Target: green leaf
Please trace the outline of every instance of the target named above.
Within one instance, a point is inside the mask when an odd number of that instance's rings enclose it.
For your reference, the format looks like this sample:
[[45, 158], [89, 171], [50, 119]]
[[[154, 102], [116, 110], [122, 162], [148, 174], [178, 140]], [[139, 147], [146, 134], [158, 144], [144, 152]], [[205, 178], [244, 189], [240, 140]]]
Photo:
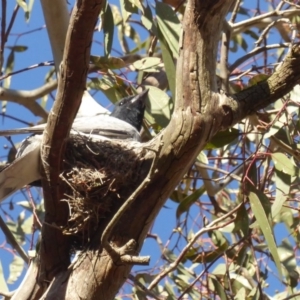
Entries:
[[99, 90], [103, 91], [103, 92], [112, 88], [116, 88], [116, 86], [117, 86], [115, 82], [107, 76], [103, 76], [102, 78], [92, 78], [90, 84], [89, 82], [89, 87], [93, 89]]
[[23, 12], [27, 12], [28, 10], [28, 8], [25, 0], [17, 0], [18, 5], [25, 11]]
[[25, 240], [25, 234], [21, 226], [21, 224], [17, 224], [11, 221], [6, 222], [6, 223], [8, 227], [14, 236], [15, 238], [20, 244], [24, 242]]
[[111, 52], [112, 45], [114, 32], [114, 20], [113, 16], [112, 11], [107, 1], [106, 9], [102, 15], [103, 28], [104, 40], [104, 52], [105, 56], [109, 56], [109, 55]]
[[219, 256], [224, 254], [227, 249], [228, 251], [229, 243], [222, 233], [220, 231], [216, 230], [216, 231], [211, 232], [210, 236], [211, 236], [213, 242], [216, 247], [214, 250], [206, 251], [202, 251], [189, 256], [188, 258], [194, 262], [201, 263], [207, 263], [212, 262], [218, 258]]
[[166, 93], [159, 89], [155, 87], [149, 86], [146, 87], [149, 89], [148, 97], [149, 97], [150, 104], [147, 108], [147, 111], [146, 118], [152, 125], [154, 122], [158, 124], [163, 128], [167, 126], [171, 117], [171, 112], [172, 106], [173, 106], [170, 98]]
[[155, 22], [154, 21], [151, 9], [149, 5], [145, 8], [144, 13], [141, 17], [141, 21], [142, 23], [148, 31], [152, 32], [156, 37], [157, 35], [157, 27]]
[[219, 148], [220, 148], [231, 143], [236, 140], [239, 136], [240, 135], [239, 130], [234, 128], [230, 128], [225, 131], [221, 131], [216, 134], [212, 139], [211, 141], [206, 144], [205, 149], [208, 150]]
[[270, 208], [264, 205], [263, 206], [264, 201], [262, 197], [258, 198], [257, 194], [253, 192], [249, 192], [249, 198], [252, 211], [255, 216], [261, 230], [266, 240], [266, 242], [272, 255], [280, 276], [280, 277], [282, 281], [282, 273], [280, 261], [277, 250], [277, 248], [272, 230], [269, 220], [270, 210]]
[[185, 198], [179, 205], [176, 212], [176, 217], [179, 218], [182, 213], [187, 211], [193, 203], [195, 203], [199, 198], [205, 192], [205, 188], [204, 186], [198, 189], [190, 195]]
[[221, 282], [214, 277], [216, 276], [209, 275], [209, 279], [208, 277], [209, 283], [213, 285], [215, 292], [216, 290], [216, 296], [217, 294], [219, 298], [220, 297], [221, 300], [227, 300], [228, 298], [225, 291], [224, 286], [220, 283]]
[[121, 24], [122, 24], [123, 19], [122, 17], [118, 6], [111, 4], [110, 5], [112, 12], [114, 21], [114, 25], [117, 26]]
[[233, 52], [237, 52], [238, 48], [238, 46], [241, 46], [243, 50], [247, 51], [248, 46], [245, 40], [241, 34], [238, 34], [234, 36], [232, 40], [231, 47], [230, 45], [230, 50]]
[[175, 190], [171, 193], [170, 198], [171, 200], [177, 203], [179, 203], [187, 196], [186, 193], [182, 192], [184, 191], [179, 190]]
[[270, 138], [270, 137], [275, 135], [276, 137], [281, 139], [284, 138], [282, 141], [288, 144], [290, 143], [287, 140], [287, 136], [285, 131], [282, 127], [282, 122], [278, 121], [272, 125], [272, 127], [263, 135], [264, 139], [266, 139]]
[[8, 280], [7, 281], [8, 284], [13, 284], [20, 276], [21, 275], [24, 268], [24, 264], [25, 264], [23, 260], [18, 256], [14, 256], [14, 258], [11, 264], [10, 263], [9, 271], [10, 271]]
[[288, 239], [284, 239], [281, 244], [278, 248], [278, 254], [280, 258], [281, 263], [282, 263], [287, 271], [287, 275], [290, 279], [290, 283], [291, 283], [293, 288], [297, 286], [297, 283], [299, 279], [299, 274], [297, 270], [297, 262], [295, 256], [294, 250]]
[[293, 163], [287, 156], [282, 153], [275, 153], [271, 154], [272, 157], [275, 165], [275, 169], [291, 176], [294, 176], [296, 173], [296, 168], [297, 168]]
[[7, 48], [12, 50], [16, 52], [24, 52], [29, 48], [26, 46], [21, 45], [17, 45], [12, 47], [11, 46], [7, 46]]
[[236, 233], [237, 230], [241, 230], [243, 237], [244, 237], [248, 236], [249, 232], [249, 216], [244, 204], [239, 209], [237, 213], [235, 223], [234, 222], [235, 228], [234, 227]]
[[276, 188], [276, 195], [275, 200], [272, 206], [272, 214], [273, 220], [281, 210], [282, 207], [284, 203], [287, 199], [289, 194], [291, 182], [291, 176], [280, 171], [276, 170], [275, 169], [276, 180], [275, 178]]
[[141, 10], [143, 12], [144, 12], [144, 8], [141, 1], [137, 0], [129, 0], [132, 4], [134, 6]]
[[181, 31], [181, 25], [177, 16], [174, 10], [168, 5], [161, 2], [156, 2], [156, 12], [157, 16], [158, 26], [163, 35], [175, 58], [178, 58], [179, 50], [179, 34]]
[[203, 164], [207, 164], [207, 166], [209, 162], [208, 161], [207, 155], [206, 155], [204, 151], [202, 151], [198, 154], [197, 159], [197, 161], [203, 163]]
[[257, 168], [256, 163], [252, 163], [249, 169], [248, 170], [247, 176], [248, 176], [250, 180], [248, 181], [247, 179], [246, 184], [246, 188], [249, 190], [251, 190], [253, 186], [257, 186], [257, 180], [258, 182], [257, 175]]
[[[5, 72], [5, 74], [11, 73], [13, 71], [15, 62], [15, 51], [12, 49], [8, 56], [6, 63]], [[3, 87], [8, 88], [10, 87], [11, 79], [12, 77], [10, 76], [6, 78], [5, 77]]]
[[162, 63], [161, 59], [156, 57], [147, 57], [136, 61], [132, 64], [135, 69], [140, 71], [149, 72], [158, 72], [159, 70], [158, 68]]
[[133, 5], [133, 3], [128, 0], [120, 0], [120, 5], [123, 18], [123, 24], [125, 24], [128, 20], [130, 17], [132, 13], [137, 13], [138, 11], [137, 7]]
[[241, 287], [238, 291], [238, 293], [237, 291], [234, 297], [234, 300], [242, 300], [246, 299], [246, 289], [243, 287]]
[[173, 286], [172, 287], [169, 281], [166, 281], [164, 284], [164, 288], [166, 291], [169, 298], [170, 296], [170, 299], [176, 299], [176, 295], [174, 290], [176, 289], [177, 291], [177, 287], [175, 285]]
[[173, 97], [175, 100], [176, 92], [176, 68], [173, 59], [170, 47], [168, 45], [160, 29], [158, 31], [158, 35], [160, 40], [162, 55], [163, 60], [168, 80], [170, 90]]
[[250, 36], [251, 37], [255, 40], [258, 40], [259, 38], [260, 37], [256, 34], [258, 33], [256, 33], [252, 30], [248, 30], [250, 29], [246, 30], [245, 30], [244, 34], [245, 32], [245, 34]]
[[121, 59], [116, 57], [107, 57], [91, 56], [90, 59], [92, 63], [102, 70], [113, 69], [120, 69], [126, 66], [125, 62]]
[[1, 261], [0, 262], [0, 290], [3, 292], [9, 292], [9, 290], [4, 276], [3, 269]]
[[249, 87], [257, 84], [260, 82], [266, 81], [270, 76], [265, 74], [259, 74], [254, 76], [249, 80], [248, 85]]

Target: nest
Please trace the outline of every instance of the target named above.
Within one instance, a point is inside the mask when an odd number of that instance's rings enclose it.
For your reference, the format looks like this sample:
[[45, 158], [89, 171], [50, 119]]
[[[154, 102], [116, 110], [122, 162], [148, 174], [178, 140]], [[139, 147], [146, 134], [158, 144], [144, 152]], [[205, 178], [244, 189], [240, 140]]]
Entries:
[[67, 226], [63, 230], [63, 234], [76, 236], [83, 242], [89, 241], [93, 234], [101, 224], [101, 220], [118, 209], [144, 178], [144, 173], [141, 166], [144, 160], [144, 155], [143, 150], [135, 151], [127, 147], [128, 142], [104, 141], [91, 141], [86, 137], [81, 136], [77, 137], [73, 137], [67, 144], [64, 166], [64, 172], [61, 176], [64, 185], [65, 197], [62, 201], [68, 202], [69, 210], [69, 217]]

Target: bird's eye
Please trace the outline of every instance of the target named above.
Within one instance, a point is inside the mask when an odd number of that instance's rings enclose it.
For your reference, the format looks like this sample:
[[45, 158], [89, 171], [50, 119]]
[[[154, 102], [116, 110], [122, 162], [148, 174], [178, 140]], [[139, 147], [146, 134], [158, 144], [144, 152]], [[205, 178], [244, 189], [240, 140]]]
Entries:
[[118, 104], [121, 106], [124, 105], [124, 101], [122, 101]]

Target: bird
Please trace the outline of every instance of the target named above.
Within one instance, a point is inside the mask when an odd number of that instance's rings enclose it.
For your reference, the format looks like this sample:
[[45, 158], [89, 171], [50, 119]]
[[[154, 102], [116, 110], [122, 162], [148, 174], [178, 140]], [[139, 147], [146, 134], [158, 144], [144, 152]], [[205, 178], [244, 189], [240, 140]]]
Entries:
[[[140, 136], [139, 132], [141, 129], [146, 105], [145, 103], [149, 89], [147, 89], [136, 95], [126, 97], [117, 102], [111, 114], [107, 115], [100, 114], [92, 117], [80, 117], [75, 119], [73, 123], [70, 135], [83, 135], [97, 139], [115, 139], [136, 141], [140, 142]], [[23, 187], [41, 179], [40, 168], [40, 148], [43, 136], [42, 133], [46, 126], [46, 123], [32, 127], [15, 129], [11, 130], [0, 131], [0, 136], [6, 136], [16, 134], [27, 133], [32, 134], [22, 141], [17, 153], [16, 158], [12, 163], [0, 170], [0, 202], [16, 191]]]
[[[81, 133], [99, 135], [110, 138], [136, 140], [140, 139], [139, 131], [141, 130], [142, 122], [146, 105], [145, 104], [149, 90], [147, 89], [138, 94], [133, 96], [127, 96], [116, 103], [111, 115], [104, 114], [100, 114], [92, 116], [75, 118], [74, 122], [73, 122], [71, 134], [76, 134], [76, 131]], [[46, 123], [34, 126], [0, 131], [0, 136], [6, 136], [20, 134], [41, 134], [44, 130], [46, 126]]]

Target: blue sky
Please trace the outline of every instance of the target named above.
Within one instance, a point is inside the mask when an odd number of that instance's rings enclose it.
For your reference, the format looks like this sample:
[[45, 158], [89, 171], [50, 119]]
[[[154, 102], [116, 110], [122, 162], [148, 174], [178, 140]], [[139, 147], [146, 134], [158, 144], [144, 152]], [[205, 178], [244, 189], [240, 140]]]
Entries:
[[[14, 70], [19, 70], [40, 63], [52, 60], [51, 50], [49, 44], [39, 1], [35, 1], [29, 23], [24, 22], [24, 13], [20, 11], [14, 24], [7, 46], [13, 46], [18, 45], [27, 46], [28, 50], [24, 53], [15, 53], [15, 65]], [[158, 234], [164, 244], [167, 243], [173, 228], [176, 226], [176, 221], [175, 212], [178, 205], [169, 200], [161, 211], [154, 224], [152, 231], [153, 234]], [[45, 75], [50, 69], [50, 67], [40, 67], [33, 70], [27, 71], [13, 76], [10, 88], [29, 90], [44, 85]], [[9, 115], [13, 115], [25, 120], [29, 120], [34, 123], [38, 122], [41, 118], [33, 116], [30, 112], [19, 105], [12, 103], [8, 103], [6, 113]], [[152, 239], [146, 239], [141, 255], [151, 255], [151, 264], [152, 266], [160, 259], [160, 252], [157, 243]], [[1, 260], [4, 266], [5, 276], [6, 278], [8, 275], [7, 265], [12, 259], [12, 255], [6, 250], [0, 249]], [[2, 118], [0, 128], [3, 129], [21, 127], [24, 125], [7, 118]], [[0, 157], [6, 157], [7, 151], [3, 145], [9, 145], [5, 138], [0, 138]], [[105, 106], [108, 106], [108, 102], [101, 93], [97, 93], [96, 99]], [[288, 234], [283, 227], [277, 230], [278, 236], [278, 242]], [[97, 44], [92, 49], [93, 54], [102, 55], [101, 45]], [[19, 193], [13, 197], [13, 202], [22, 201], [25, 197], [23, 193]], [[14, 1], [7, 1], [8, 7], [8, 19], [15, 4]], [[14, 212], [10, 211], [13, 216], [20, 214], [24, 210], [19, 207]], [[25, 136], [18, 136], [13, 138], [14, 143], [22, 140]], [[196, 210], [190, 213], [195, 218], [199, 217], [199, 211]], [[245, 54], [242, 50], [233, 55], [236, 57]], [[51, 98], [46, 105], [48, 110], [52, 104]], [[246, 5], [252, 5], [252, 0], [244, 1]], [[19, 285], [19, 280], [14, 285], [10, 287], [12, 289]], [[9, 200], [5, 200], [4, 207], [9, 204]], [[2, 233], [0, 233], [0, 242], [4, 239]], [[98, 34], [97, 40], [101, 41], [101, 34]], [[253, 42], [253, 40], [249, 39], [249, 48]], [[10, 50], [5, 50], [6, 58]], [[118, 1], [112, 1], [113, 4], [118, 5]], [[233, 61], [236, 59], [232, 56], [229, 61]], [[147, 269], [142, 266], [135, 269]], [[266, 10], [267, 6], [260, 9]], [[141, 35], [143, 39], [144, 34], [142, 31]], [[192, 218], [188, 222], [193, 223]], [[26, 211], [26, 216], [30, 215]], [[172, 239], [171, 244], [175, 242]]]

